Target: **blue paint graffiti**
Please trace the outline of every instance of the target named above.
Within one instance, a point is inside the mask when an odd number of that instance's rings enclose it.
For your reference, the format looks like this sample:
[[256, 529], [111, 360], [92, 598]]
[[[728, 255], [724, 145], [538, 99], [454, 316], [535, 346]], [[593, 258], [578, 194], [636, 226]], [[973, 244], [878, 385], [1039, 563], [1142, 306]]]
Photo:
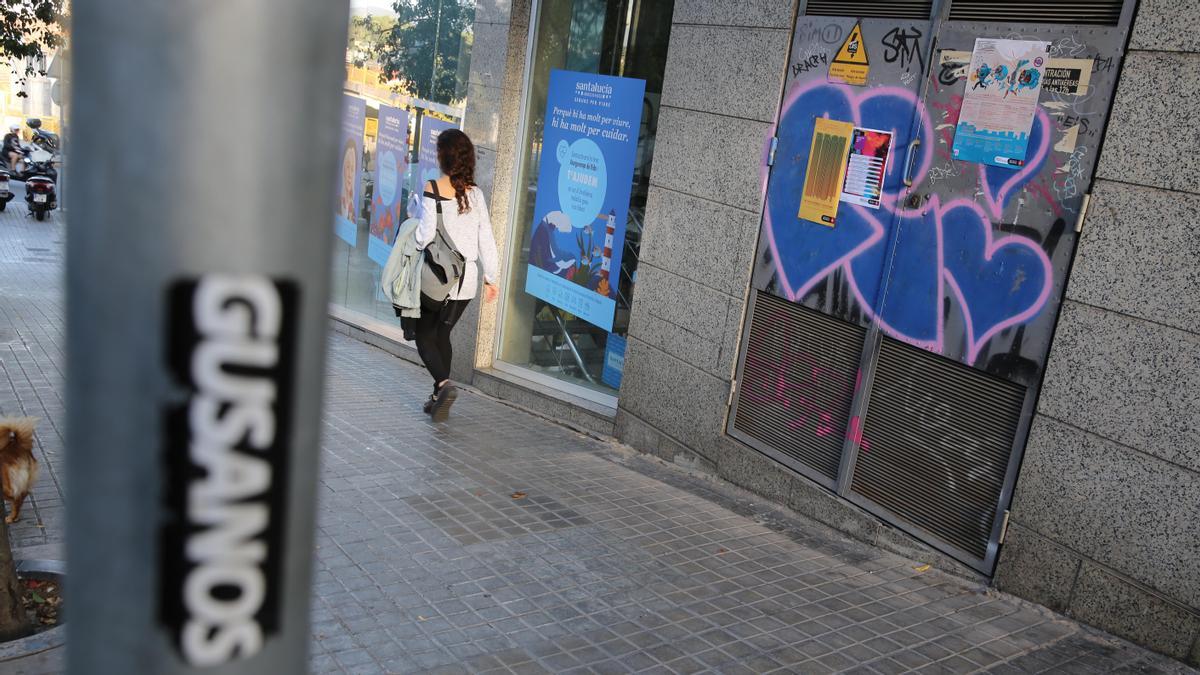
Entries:
[[[867, 317], [893, 337], [938, 353], [960, 352], [972, 363], [991, 339], [1004, 329], [1031, 321], [1045, 308], [1054, 282], [1050, 259], [1034, 240], [1018, 235], [999, 236], [991, 222], [1002, 217], [1004, 205], [1040, 172], [1049, 155], [1051, 120], [1039, 110], [1031, 135], [1029, 161], [1021, 170], [979, 166], [980, 204], [961, 198], [944, 203], [936, 195], [912, 207], [902, 203], [904, 151], [915, 138], [920, 140], [912, 171], [917, 184], [930, 171], [936, 139], [930, 116], [912, 91], [894, 86], [860, 90], [845, 85], [816, 82], [794, 88], [783, 105], [777, 163], [767, 195], [763, 227], [781, 291], [789, 300], [800, 301], [834, 273], [843, 272], [854, 300]], [[893, 133], [896, 160], [890, 163], [884, 182], [883, 207], [877, 210], [842, 203], [836, 229], [798, 220], [800, 193], [794, 186], [803, 185], [815, 117], [827, 117]], [[965, 345], [947, 345], [943, 304], [946, 297], [955, 299], [966, 328]], [[885, 268], [889, 276], [883, 295]]]

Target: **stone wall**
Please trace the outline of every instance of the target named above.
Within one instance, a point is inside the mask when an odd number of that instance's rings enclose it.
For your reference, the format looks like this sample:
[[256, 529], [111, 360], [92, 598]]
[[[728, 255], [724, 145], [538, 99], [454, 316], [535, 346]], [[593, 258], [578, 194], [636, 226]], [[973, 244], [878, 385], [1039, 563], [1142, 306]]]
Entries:
[[1200, 261], [1200, 157], [1185, 150], [1200, 133], [1200, 18], [1195, 1], [1142, 0], [1107, 131], [1089, 211], [1076, 254], [1038, 408], [1016, 490], [1008, 539], [1000, 557], [997, 586], [1178, 658], [1200, 663]]
[[762, 0], [734, 3], [718, 0], [676, 0], [655, 152], [617, 422], [617, 436], [634, 447], [672, 459], [677, 453], [721, 471], [739, 455], [762, 457], [730, 443], [724, 435], [726, 405], [735, 364], [762, 207], [763, 152], [779, 107], [794, 16], [793, 0]]

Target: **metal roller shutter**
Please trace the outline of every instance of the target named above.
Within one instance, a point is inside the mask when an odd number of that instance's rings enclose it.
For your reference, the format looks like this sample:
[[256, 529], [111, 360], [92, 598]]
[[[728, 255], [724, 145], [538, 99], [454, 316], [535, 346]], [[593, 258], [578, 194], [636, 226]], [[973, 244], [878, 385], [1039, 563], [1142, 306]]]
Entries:
[[951, 5], [949, 19], [953, 21], [969, 21], [1011, 23], [1075, 24], [1116, 26], [1119, 22], [1124, 0], [955, 0]]
[[735, 430], [772, 448], [830, 480], [837, 478], [866, 329], [842, 321], [760, 291], [754, 306], [733, 426]]
[[1024, 388], [887, 337], [883, 339], [863, 431], [865, 440], [854, 467], [851, 489], [908, 522], [980, 560], [985, 558], [1026, 393]]
[[863, 0], [810, 0], [806, 5], [805, 14], [816, 16], [837, 16], [867, 18], [895, 18], [925, 20], [931, 19], [932, 1], [906, 1], [886, 2]]

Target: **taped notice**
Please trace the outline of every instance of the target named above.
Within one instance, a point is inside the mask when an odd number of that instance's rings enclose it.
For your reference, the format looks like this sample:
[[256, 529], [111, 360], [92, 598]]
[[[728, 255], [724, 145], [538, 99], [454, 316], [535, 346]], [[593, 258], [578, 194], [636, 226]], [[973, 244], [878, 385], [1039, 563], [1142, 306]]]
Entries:
[[1009, 168], [1024, 167], [1034, 118], [1041, 90], [1048, 54], [1049, 43], [1041, 41], [990, 39], [978, 38], [972, 53], [966, 89], [956, 128], [952, 151], [953, 159]]
[[1093, 59], [1052, 59], [1048, 61], [1045, 71], [1042, 86], [1043, 91], [1075, 95], [1087, 93], [1090, 83], [1090, 77], [1093, 66]]
[[[1041, 87], [1043, 91], [1075, 95], [1086, 94], [1090, 86], [1090, 78], [1094, 64], [1094, 59], [1051, 58], [1047, 60]], [[942, 50], [939, 56], [939, 64], [941, 68], [940, 79], [944, 85], [967, 77], [971, 59], [971, 52], [948, 50]]]
[[871, 129], [854, 128], [851, 141], [843, 188], [842, 187], [841, 201], [879, 210], [884, 179], [887, 169], [892, 147], [893, 136], [891, 132]]
[[835, 56], [829, 68], [828, 77], [830, 81], [838, 81], [853, 85], [862, 86], [866, 85], [869, 72], [869, 60], [865, 42], [862, 35], [861, 24], [856, 24]]
[[836, 224], [836, 214], [842, 191], [851, 140], [854, 130], [854, 124], [817, 117], [814, 124], [814, 133], [802, 195], [799, 218], [832, 227]]
[[956, 81], [967, 78], [971, 57], [971, 52], [964, 51], [942, 50], [939, 55], [939, 64], [940, 68], [939, 81], [943, 84], [951, 84]]

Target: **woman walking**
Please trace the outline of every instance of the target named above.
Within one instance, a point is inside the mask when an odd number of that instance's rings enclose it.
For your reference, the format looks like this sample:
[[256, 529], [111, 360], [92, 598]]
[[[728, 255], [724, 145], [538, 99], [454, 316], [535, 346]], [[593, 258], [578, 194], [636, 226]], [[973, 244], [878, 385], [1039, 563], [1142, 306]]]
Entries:
[[417, 245], [423, 249], [435, 239], [439, 215], [446, 234], [466, 263], [461, 284], [453, 288], [445, 300], [431, 298], [422, 291], [420, 318], [416, 321], [415, 340], [420, 356], [434, 381], [433, 392], [423, 409], [437, 421], [445, 421], [458, 392], [449, 379], [452, 359], [451, 331], [472, 298], [476, 295], [479, 283], [478, 261], [482, 266], [485, 301], [492, 302], [498, 295], [498, 253], [483, 193], [475, 184], [475, 149], [469, 137], [458, 129], [442, 131], [437, 140], [437, 155], [443, 177], [425, 185], [421, 220], [415, 234]]

